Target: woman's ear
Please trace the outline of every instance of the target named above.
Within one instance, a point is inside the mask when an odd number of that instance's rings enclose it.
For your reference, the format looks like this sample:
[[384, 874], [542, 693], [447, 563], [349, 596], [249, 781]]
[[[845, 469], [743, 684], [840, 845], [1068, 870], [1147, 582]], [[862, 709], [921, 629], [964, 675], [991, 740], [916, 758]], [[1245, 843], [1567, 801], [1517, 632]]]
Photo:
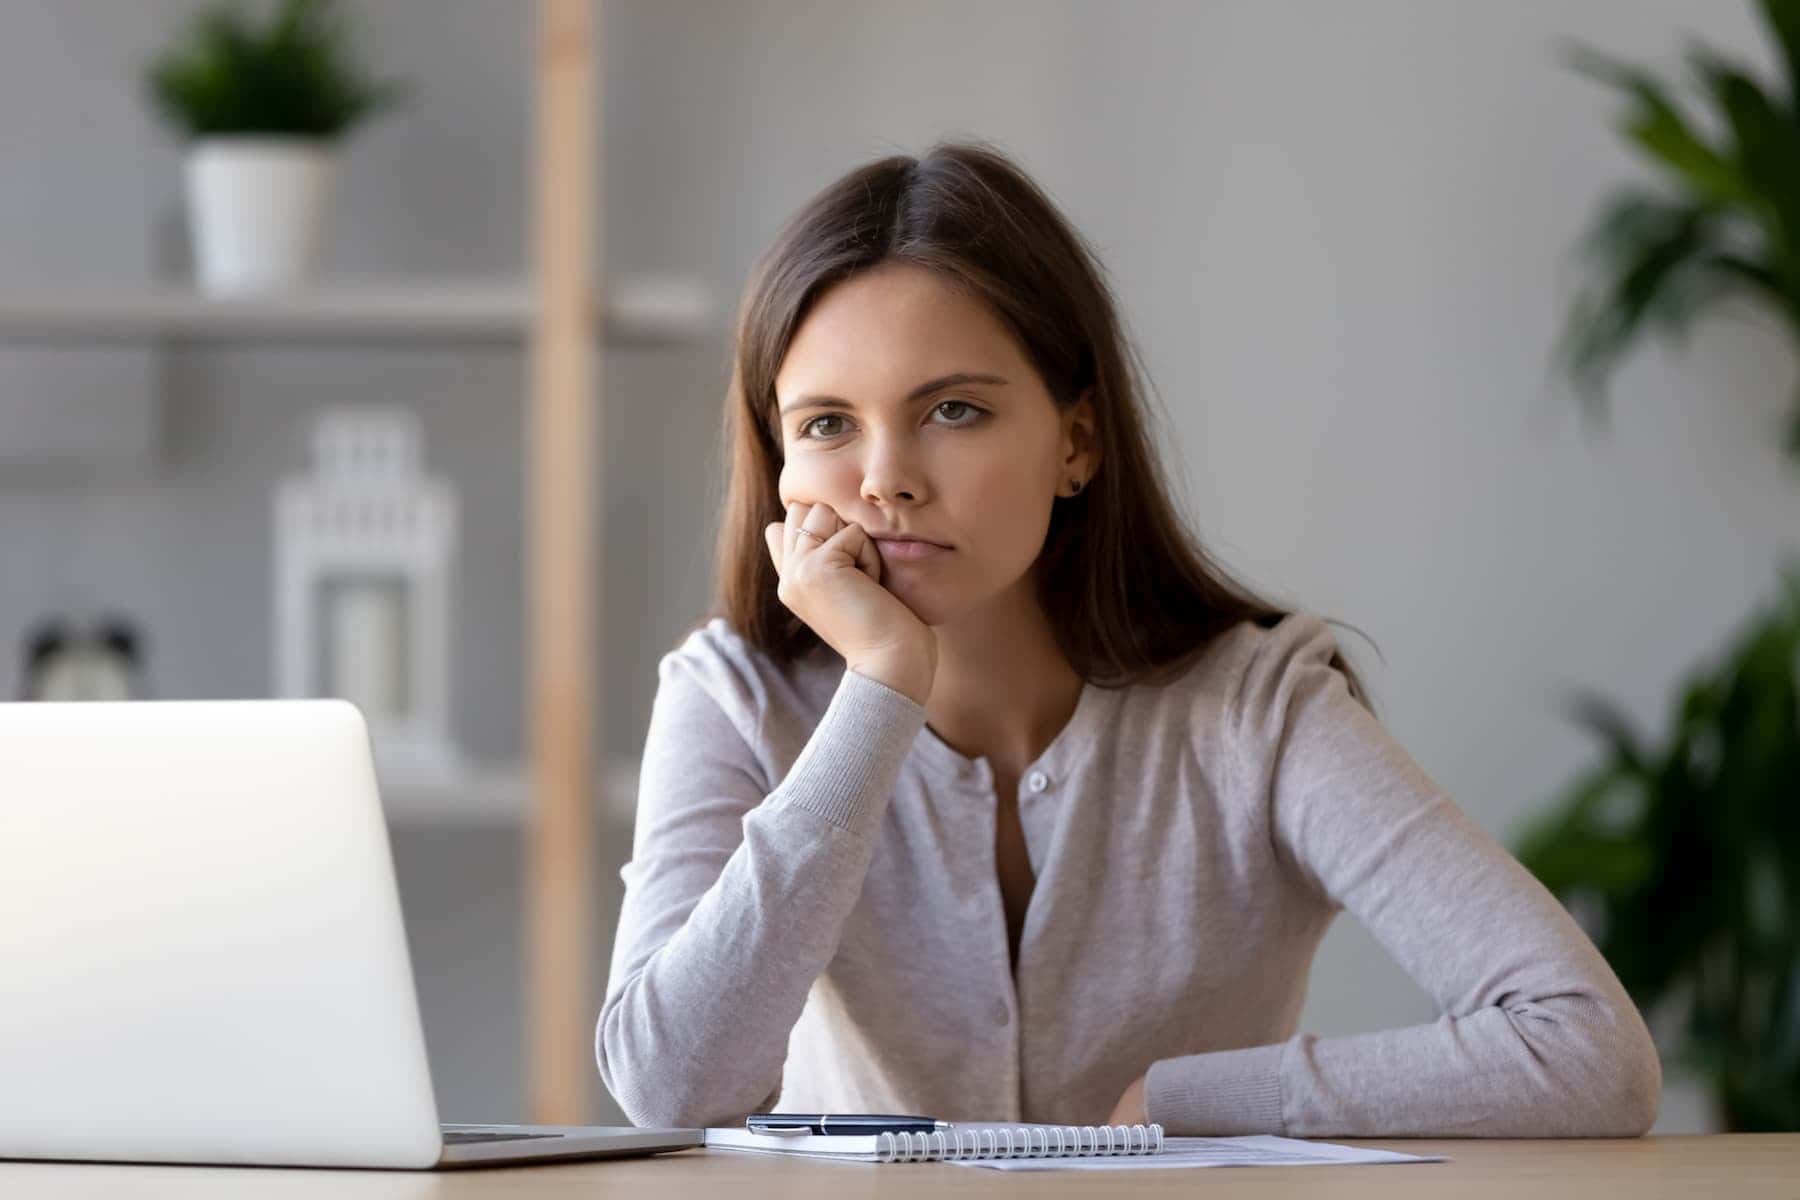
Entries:
[[1092, 399], [1094, 390], [1091, 386], [1082, 392], [1076, 403], [1063, 413], [1063, 427], [1064, 467], [1085, 481], [1092, 478], [1100, 464], [1100, 452], [1097, 435], [1096, 413]]

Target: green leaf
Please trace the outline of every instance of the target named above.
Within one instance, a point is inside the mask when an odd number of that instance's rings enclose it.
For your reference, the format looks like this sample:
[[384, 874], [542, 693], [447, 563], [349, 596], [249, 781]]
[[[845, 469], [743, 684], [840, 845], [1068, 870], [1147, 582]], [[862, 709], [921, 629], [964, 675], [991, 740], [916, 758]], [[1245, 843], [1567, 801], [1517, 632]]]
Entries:
[[1753, 205], [1758, 200], [1734, 162], [1701, 139], [1664, 93], [1660, 84], [1645, 71], [1578, 44], [1571, 44], [1566, 53], [1567, 64], [1580, 73], [1623, 90], [1636, 102], [1621, 121], [1621, 130], [1702, 200]]
[[1800, 3], [1795, 0], [1761, 0], [1759, 7], [1762, 18], [1772, 34], [1781, 53], [1786, 75], [1790, 83], [1787, 105], [1789, 112], [1800, 120], [1800, 98], [1793, 90], [1792, 81], [1800, 80]]
[[1740, 202], [1766, 231], [1777, 274], [1791, 283], [1796, 279], [1793, 250], [1796, 230], [1800, 230], [1800, 129], [1789, 112], [1779, 109], [1750, 77], [1736, 65], [1703, 45], [1690, 44], [1685, 51], [1686, 62], [1725, 113], [1734, 141], [1732, 157], [1748, 186]]
[[1783, 315], [1794, 315], [1795, 297], [1772, 268], [1734, 253], [1721, 251], [1708, 255], [1708, 265], [1719, 274], [1732, 277], [1781, 310], [1789, 310]]
[[1633, 728], [1628, 714], [1602, 694], [1590, 689], [1580, 689], [1563, 701], [1563, 711], [1570, 720], [1600, 738], [1621, 770], [1633, 776], [1641, 776], [1645, 769], [1646, 755], [1640, 738]]
[[197, 14], [178, 43], [146, 69], [145, 84], [161, 117], [190, 135], [278, 134], [333, 138], [341, 135], [377, 111], [399, 104], [410, 92], [402, 83], [368, 81], [352, 61], [348, 33], [331, 0], [284, 0], [263, 30], [250, 26], [242, 8], [224, 2]]
[[1647, 320], [1678, 332], [1700, 310], [1702, 300], [1719, 288], [1709, 276], [1709, 260], [1720, 251], [1714, 240], [1715, 210], [1656, 200], [1640, 194], [1628, 194], [1605, 210], [1588, 240], [1588, 247], [1609, 277], [1577, 299], [1553, 353], [1591, 407], [1604, 403], [1605, 381], [1624, 354], [1634, 344]]

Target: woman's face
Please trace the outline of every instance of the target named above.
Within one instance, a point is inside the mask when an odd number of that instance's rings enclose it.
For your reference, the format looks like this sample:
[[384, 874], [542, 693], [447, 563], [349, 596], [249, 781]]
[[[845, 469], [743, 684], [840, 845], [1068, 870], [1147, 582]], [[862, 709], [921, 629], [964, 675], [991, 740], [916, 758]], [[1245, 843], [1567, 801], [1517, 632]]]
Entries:
[[1062, 413], [998, 315], [924, 268], [891, 262], [854, 276], [821, 295], [797, 331], [775, 380], [784, 458], [778, 485], [782, 503], [822, 504], [872, 534], [914, 535], [948, 546], [948, 551], [912, 560], [881, 546], [881, 582], [929, 625], [945, 625], [1025, 578], [1044, 544], [1053, 504], [1070, 479], [1091, 477], [1092, 407], [1086, 398]]

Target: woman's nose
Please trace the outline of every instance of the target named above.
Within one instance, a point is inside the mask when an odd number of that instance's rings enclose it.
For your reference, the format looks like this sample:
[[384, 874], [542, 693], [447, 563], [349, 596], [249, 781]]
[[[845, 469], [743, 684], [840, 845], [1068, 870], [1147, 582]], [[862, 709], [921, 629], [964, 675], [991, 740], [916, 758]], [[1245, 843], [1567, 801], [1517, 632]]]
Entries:
[[914, 458], [913, 447], [900, 444], [904, 439], [886, 438], [871, 441], [871, 446], [864, 464], [863, 496], [870, 501], [914, 501], [923, 489], [920, 467]]

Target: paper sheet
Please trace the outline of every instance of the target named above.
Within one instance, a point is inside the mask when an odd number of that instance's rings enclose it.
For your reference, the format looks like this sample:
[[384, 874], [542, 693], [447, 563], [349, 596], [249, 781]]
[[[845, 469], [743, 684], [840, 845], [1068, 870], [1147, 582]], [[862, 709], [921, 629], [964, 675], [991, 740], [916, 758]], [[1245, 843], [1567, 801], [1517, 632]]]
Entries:
[[1020, 1159], [955, 1160], [957, 1165], [1005, 1170], [1136, 1170], [1226, 1166], [1284, 1166], [1426, 1162], [1447, 1161], [1443, 1156], [1421, 1156], [1268, 1135], [1232, 1137], [1166, 1137], [1161, 1154]]

